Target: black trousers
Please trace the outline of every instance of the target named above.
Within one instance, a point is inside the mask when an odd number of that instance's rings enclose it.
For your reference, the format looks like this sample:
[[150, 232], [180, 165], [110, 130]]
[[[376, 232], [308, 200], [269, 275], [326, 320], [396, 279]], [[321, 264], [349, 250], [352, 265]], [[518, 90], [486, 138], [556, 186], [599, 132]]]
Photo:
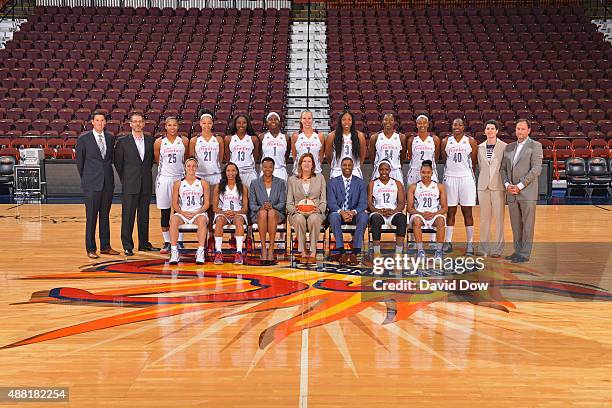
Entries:
[[[385, 221], [382, 215], [375, 213], [370, 218], [372, 238], [373, 241], [380, 241], [381, 237], [381, 228]], [[405, 236], [407, 227], [407, 219], [405, 214], [399, 213], [395, 214], [391, 221], [392, 225], [396, 226], [396, 236]]]
[[122, 245], [125, 250], [130, 250], [134, 249], [134, 243], [132, 237], [135, 219], [137, 218], [137, 224], [139, 248], [146, 246], [149, 241], [149, 209], [151, 196], [150, 192], [146, 193], [142, 191], [136, 194], [122, 194], [122, 212], [121, 235]]
[[96, 241], [96, 223], [99, 222], [99, 231], [100, 249], [104, 250], [110, 248], [110, 231], [109, 214], [112, 203], [113, 189], [105, 189], [101, 191], [84, 191], [86, 212], [86, 229], [85, 238], [86, 250], [89, 252], [94, 252], [97, 250]]

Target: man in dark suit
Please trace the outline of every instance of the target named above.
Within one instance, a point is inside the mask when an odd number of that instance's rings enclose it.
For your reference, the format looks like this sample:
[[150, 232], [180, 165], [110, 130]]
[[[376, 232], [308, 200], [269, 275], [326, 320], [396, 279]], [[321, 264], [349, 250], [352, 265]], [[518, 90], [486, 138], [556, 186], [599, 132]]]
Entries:
[[[329, 212], [329, 221], [336, 241], [336, 245], [341, 255], [339, 261], [340, 263], [354, 266], [358, 264], [357, 255], [360, 254], [363, 242], [363, 237], [368, 221], [368, 217], [365, 211], [367, 207], [367, 196], [365, 183], [361, 178], [352, 175], [354, 163], [350, 157], [345, 157], [341, 163], [342, 175], [331, 179], [327, 187], [327, 200]], [[343, 236], [341, 228], [341, 224], [347, 224], [356, 225], [355, 233], [353, 237], [353, 252], [350, 254], [346, 254], [344, 248]]]
[[106, 113], [98, 111], [94, 111], [91, 117], [93, 130], [84, 133], [78, 138], [76, 148], [76, 164], [81, 180], [81, 187], [85, 197], [86, 217], [86, 246], [87, 256], [92, 259], [98, 259], [95, 235], [97, 218], [99, 221], [100, 254], [116, 255], [120, 254], [110, 246], [110, 230], [109, 215], [112, 202], [114, 187], [114, 176], [112, 167], [113, 153], [112, 135], [104, 130], [106, 123]]
[[122, 214], [121, 237], [125, 255], [132, 256], [134, 247], [132, 236], [135, 218], [137, 212], [137, 223], [139, 246], [139, 251], [156, 251], [160, 249], [152, 247], [149, 241], [149, 209], [152, 192], [152, 183], [153, 149], [154, 141], [152, 137], [144, 134], [143, 130], [145, 123], [143, 115], [139, 113], [131, 113], [130, 118], [131, 133], [118, 139], [115, 149], [115, 166], [122, 183]]
[[542, 169], [543, 152], [541, 143], [529, 138], [531, 123], [525, 119], [519, 119], [516, 124], [515, 132], [518, 140], [506, 146], [500, 171], [505, 188], [513, 235], [514, 247], [514, 253], [506, 258], [515, 263], [528, 262], [531, 254], [535, 225], [536, 205], [539, 193], [538, 186], [538, 178]]

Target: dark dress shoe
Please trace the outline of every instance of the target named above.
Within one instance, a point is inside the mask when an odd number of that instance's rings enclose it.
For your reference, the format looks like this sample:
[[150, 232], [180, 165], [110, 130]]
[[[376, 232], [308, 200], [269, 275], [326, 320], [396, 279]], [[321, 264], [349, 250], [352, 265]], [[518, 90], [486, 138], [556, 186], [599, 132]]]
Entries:
[[514, 253], [508, 256], [505, 256], [505, 259], [513, 261], [511, 260], [513, 260], [518, 257], [519, 257], [521, 256], [516, 253]]
[[129, 249], [128, 249], [124, 250], [125, 257], [126, 256], [133, 256], [134, 254], [133, 250]]
[[342, 254], [341, 254], [338, 260], [339, 263], [344, 265], [348, 263], [349, 259], [349, 254], [345, 253], [344, 253]]
[[525, 263], [529, 261], [529, 258], [527, 258], [519, 255], [510, 261], [512, 262], [510, 263]]
[[160, 248], [153, 247], [149, 242], [147, 245], [140, 247], [139, 246], [139, 251], [157, 252], [160, 251]]
[[99, 257], [99, 255], [94, 251], [89, 251], [88, 253], [87, 251], [87, 256], [91, 259], [98, 259]]
[[351, 266], [355, 266], [359, 265], [359, 262], [356, 254], [351, 253], [348, 258], [347, 265]]
[[112, 248], [108, 248], [100, 250], [101, 255], [102, 254], [109, 255], [119, 255], [120, 253]]

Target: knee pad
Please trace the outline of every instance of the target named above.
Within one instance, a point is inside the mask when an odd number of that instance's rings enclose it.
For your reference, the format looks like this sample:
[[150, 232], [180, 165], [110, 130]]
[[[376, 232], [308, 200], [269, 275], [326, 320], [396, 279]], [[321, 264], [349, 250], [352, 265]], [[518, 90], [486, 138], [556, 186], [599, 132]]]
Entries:
[[170, 223], [171, 209], [162, 209], [161, 212], [161, 227], [168, 228], [170, 227]]

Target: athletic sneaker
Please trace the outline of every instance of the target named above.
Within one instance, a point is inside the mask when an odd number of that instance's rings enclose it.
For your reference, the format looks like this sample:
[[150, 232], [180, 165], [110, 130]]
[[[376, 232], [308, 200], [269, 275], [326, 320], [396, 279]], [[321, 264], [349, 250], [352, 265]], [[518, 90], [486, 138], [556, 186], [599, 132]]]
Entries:
[[181, 250], [185, 249], [184, 244], [183, 242], [179, 241], [177, 244], [178, 249]]
[[166, 254], [170, 253], [171, 249], [171, 244], [169, 242], [165, 242], [162, 249], [160, 250], [160, 254]]
[[417, 254], [417, 258], [425, 258], [426, 256], [425, 251], [421, 249], [422, 250], [418, 250]]
[[175, 265], [179, 263], [180, 257], [178, 249], [172, 249], [171, 252], [169, 263], [171, 265]]
[[236, 252], [235, 257], [234, 264], [240, 264], [240, 265], [244, 264], [244, 257], [242, 252]]
[[443, 259], [443, 251], [441, 250], [436, 250], [434, 256], [434, 258], [439, 259]]
[[473, 256], [474, 255], [474, 251], [473, 244], [471, 243], [467, 243], [466, 251], [465, 255], [469, 256]]
[[216, 253], [215, 251], [214, 264], [219, 265], [223, 264], [224, 262], [223, 255], [221, 251], [217, 251]]
[[448, 242], [446, 242], [443, 244], [443, 248], [442, 250], [446, 253], [451, 253], [453, 250], [452, 243]]
[[200, 265], [205, 263], [205, 252], [203, 248], [198, 248], [196, 254], [196, 264]]

